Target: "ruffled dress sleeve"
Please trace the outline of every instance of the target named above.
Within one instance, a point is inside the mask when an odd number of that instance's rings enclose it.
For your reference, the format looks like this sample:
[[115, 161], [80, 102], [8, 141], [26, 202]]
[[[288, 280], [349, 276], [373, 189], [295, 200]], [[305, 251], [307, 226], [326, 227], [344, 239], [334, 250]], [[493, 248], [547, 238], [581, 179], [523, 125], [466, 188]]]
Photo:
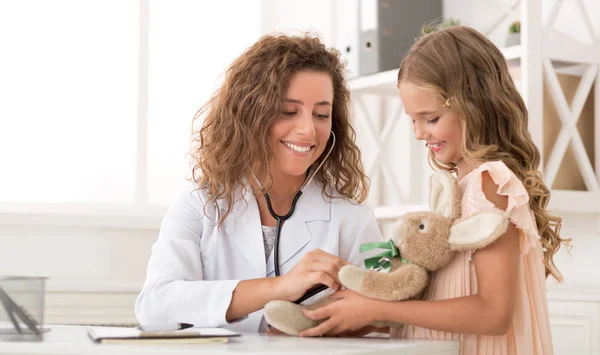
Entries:
[[461, 203], [463, 207], [462, 212], [462, 218], [467, 218], [477, 213], [489, 211], [498, 211], [497, 207], [487, 199], [482, 189], [482, 174], [487, 171], [494, 182], [498, 187], [497, 191], [498, 195], [504, 196], [508, 196], [508, 205], [505, 213], [509, 215], [510, 220], [520, 231], [519, 235], [520, 239], [520, 249], [521, 253], [526, 254], [538, 243], [540, 239], [534, 217], [529, 205], [529, 196], [524, 186], [517, 176], [501, 161], [493, 161], [484, 163], [472, 171], [460, 181], [461, 189], [464, 190]]

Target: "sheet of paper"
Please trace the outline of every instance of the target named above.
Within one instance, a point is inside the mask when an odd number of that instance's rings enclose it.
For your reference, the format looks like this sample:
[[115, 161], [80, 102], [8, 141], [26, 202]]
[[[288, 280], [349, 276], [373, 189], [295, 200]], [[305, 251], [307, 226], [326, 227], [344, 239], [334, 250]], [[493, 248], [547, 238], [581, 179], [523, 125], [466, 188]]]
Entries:
[[88, 329], [88, 334], [93, 340], [108, 339], [133, 339], [156, 338], [196, 338], [219, 337], [227, 337], [238, 336], [241, 334], [222, 328], [190, 328], [182, 330], [159, 332], [145, 332], [141, 331], [136, 328], [108, 327], [97, 327]]
[[213, 337], [227, 337], [240, 336], [240, 333], [235, 332], [224, 328], [189, 328], [181, 331], [182, 332], [188, 331], [193, 332], [195, 331], [198, 332], [202, 335], [200, 336]]

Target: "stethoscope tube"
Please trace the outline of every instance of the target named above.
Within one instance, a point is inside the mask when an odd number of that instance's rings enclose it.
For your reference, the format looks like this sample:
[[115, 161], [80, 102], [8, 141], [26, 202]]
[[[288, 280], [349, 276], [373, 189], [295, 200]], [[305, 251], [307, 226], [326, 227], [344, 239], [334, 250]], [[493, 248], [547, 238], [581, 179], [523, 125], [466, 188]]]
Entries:
[[[327, 154], [315, 171], [311, 173], [310, 177], [304, 183], [294, 197], [290, 209], [287, 214], [283, 215], [284, 216], [279, 215], [274, 211], [270, 197], [268, 193], [264, 194], [268, 209], [271, 215], [277, 221], [277, 230], [276, 237], [273, 249], [275, 275], [280, 277], [279, 252], [279, 243], [281, 234], [281, 230], [284, 222], [291, 217], [295, 209], [297, 201], [302, 194], [304, 188], [313, 178], [331, 153], [335, 144], [336, 140], [335, 134], [332, 132], [333, 142]], [[327, 289], [326, 285], [320, 284], [312, 287], [311, 289], [307, 290], [303, 296], [294, 302], [294, 303], [298, 304], [315, 295]], [[257, 178], [254, 178], [261, 189], [262, 187]]]
[[[282, 216], [277, 214], [274, 210], [272, 206], [271, 200], [267, 192], [264, 196], [266, 200], [268, 209], [271, 215], [276, 219], [277, 225], [277, 230], [276, 237], [274, 245], [274, 261], [275, 275], [280, 277], [279, 254], [279, 243], [281, 231], [284, 222], [291, 217], [295, 209], [297, 201], [302, 194], [301, 190], [296, 193], [292, 202], [291, 207], [287, 214]], [[299, 304], [309, 298], [327, 289], [326, 285], [319, 284], [306, 291], [304, 295], [300, 298], [293, 303]]]
[[270, 197], [266, 192], [265, 197], [268, 209], [271, 215], [276, 219], [277, 225], [277, 230], [276, 237], [274, 245], [274, 267], [276, 276], [280, 276], [279, 255], [279, 243], [281, 231], [284, 222], [291, 217], [295, 209], [296, 203], [300, 196], [302, 195], [302, 191], [298, 191], [295, 196], [292, 202], [291, 207], [287, 214], [283, 216], [277, 214], [273, 209]]

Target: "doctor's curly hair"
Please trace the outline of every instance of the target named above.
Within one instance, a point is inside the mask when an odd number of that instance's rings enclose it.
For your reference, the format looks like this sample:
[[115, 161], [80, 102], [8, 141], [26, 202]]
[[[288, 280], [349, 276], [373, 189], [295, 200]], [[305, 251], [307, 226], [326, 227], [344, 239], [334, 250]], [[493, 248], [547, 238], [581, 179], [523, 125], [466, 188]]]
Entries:
[[[202, 127], [193, 132], [191, 156], [192, 164], [192, 177], [198, 188], [206, 189], [209, 197], [208, 203], [223, 199], [227, 201], [227, 211], [217, 216], [219, 227], [231, 212], [233, 204], [242, 190], [250, 187], [242, 185], [254, 176], [266, 176], [265, 191], [269, 191], [273, 183], [269, 162], [274, 158], [269, 143], [269, 131], [274, 122], [282, 114], [284, 96], [292, 76], [298, 72], [306, 70], [328, 73], [332, 79], [334, 94], [332, 109], [332, 129], [336, 137], [336, 143], [330, 155], [314, 178], [321, 182], [323, 195], [329, 197], [333, 189], [346, 198], [359, 203], [366, 199], [368, 192], [368, 179], [363, 170], [360, 151], [355, 143], [355, 132], [350, 123], [349, 106], [350, 94], [345, 81], [345, 67], [337, 50], [326, 48], [319, 38], [307, 34], [302, 36], [274, 35], [264, 36], [232, 62], [225, 74], [224, 82], [209, 101], [195, 114], [193, 127], [199, 121], [203, 121]], [[323, 153], [313, 165], [317, 166], [327, 154]], [[330, 139], [324, 151], [328, 151], [332, 143]]]

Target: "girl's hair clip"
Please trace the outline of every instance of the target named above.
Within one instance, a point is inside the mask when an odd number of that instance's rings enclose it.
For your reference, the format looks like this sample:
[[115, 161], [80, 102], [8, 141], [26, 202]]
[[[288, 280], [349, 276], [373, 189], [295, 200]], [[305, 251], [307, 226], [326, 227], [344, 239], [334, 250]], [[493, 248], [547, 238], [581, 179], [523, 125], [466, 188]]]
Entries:
[[442, 107], [451, 107], [450, 100], [450, 98], [447, 98], [445, 102]]

